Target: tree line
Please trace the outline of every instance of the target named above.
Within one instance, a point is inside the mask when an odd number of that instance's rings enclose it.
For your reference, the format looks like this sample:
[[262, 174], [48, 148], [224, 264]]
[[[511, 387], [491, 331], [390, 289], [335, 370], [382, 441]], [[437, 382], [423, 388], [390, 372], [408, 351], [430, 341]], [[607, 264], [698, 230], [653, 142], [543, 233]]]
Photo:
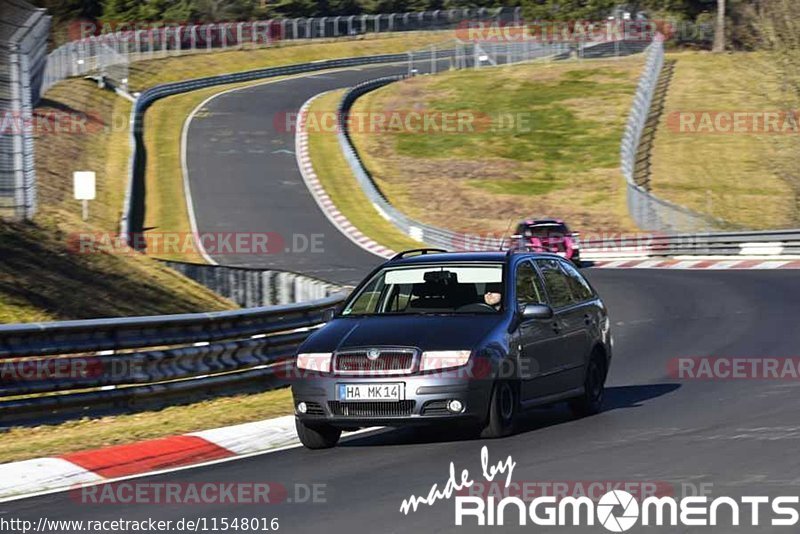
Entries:
[[[483, 0], [479, 1], [447, 0], [146, 0], [34, 0], [35, 4], [48, 9], [58, 21], [67, 21], [77, 19], [127, 21], [178, 21], [201, 22], [251, 20], [281, 17], [307, 17], [426, 11], [439, 9], [521, 7], [528, 17], [552, 20], [595, 20], [603, 18], [620, 6], [630, 11], [644, 10], [659, 15], [670, 15], [691, 21], [704, 14], [715, 11], [718, 0], [640, 0], [627, 2], [618, 0]], [[727, 0], [735, 4], [738, 0]]]
[[[384, 13], [396, 13], [467, 8], [521, 7], [524, 20], [601, 20], [620, 9], [632, 12], [645, 12], [648, 17], [711, 24], [727, 28], [723, 33], [728, 37], [728, 46], [751, 47], [754, 38], [755, 14], [761, 5], [771, 4], [769, 0], [494, 0], [469, 1], [465, 0], [145, 0], [32, 0], [35, 4], [47, 8], [54, 18], [54, 32], [76, 20], [115, 24], [151, 22], [198, 23], [222, 21], [239, 21], [302, 17], [337, 16]], [[717, 43], [718, 49], [725, 43]]]

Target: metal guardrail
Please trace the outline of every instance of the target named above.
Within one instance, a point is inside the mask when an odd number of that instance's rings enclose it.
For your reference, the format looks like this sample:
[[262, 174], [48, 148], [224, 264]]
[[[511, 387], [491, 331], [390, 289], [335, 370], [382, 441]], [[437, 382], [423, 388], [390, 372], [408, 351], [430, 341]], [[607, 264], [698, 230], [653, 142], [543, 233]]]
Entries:
[[[440, 228], [419, 222], [407, 216], [391, 204], [380, 190], [361, 160], [352, 142], [348, 126], [348, 116], [354, 102], [362, 95], [396, 81], [403, 79], [407, 76], [391, 76], [368, 81], [357, 85], [346, 92], [339, 104], [338, 111], [341, 126], [337, 132], [337, 136], [341, 150], [357, 181], [368, 198], [376, 208], [380, 212], [401, 231], [413, 239], [438, 247], [449, 249], [458, 249], [458, 234], [450, 230]], [[498, 248], [501, 243], [497, 242], [494, 248]]]
[[746, 260], [748, 256], [781, 258], [800, 257], [800, 228], [788, 230], [682, 234], [668, 235], [646, 234], [609, 236], [609, 240], [595, 239], [581, 241], [582, 257], [591, 260], [614, 258], [645, 257], [702, 256], [734, 256]]
[[53, 416], [67, 417], [90, 410], [94, 413], [104, 408], [129, 407], [133, 404], [172, 401], [182, 395], [193, 401], [205, 392], [239, 393], [245, 385], [262, 390], [283, 384], [288, 378], [295, 349], [322, 320], [323, 311], [342, 302], [345, 295], [339, 294], [323, 299], [291, 305], [222, 312], [7, 325], [0, 325], [0, 368], [3, 378], [0, 389], [0, 421], [6, 422]]
[[163, 264], [243, 307], [251, 308], [261, 306], [280, 305], [323, 298], [341, 290], [339, 286], [318, 279], [292, 272], [227, 266], [170, 261], [162, 261]]

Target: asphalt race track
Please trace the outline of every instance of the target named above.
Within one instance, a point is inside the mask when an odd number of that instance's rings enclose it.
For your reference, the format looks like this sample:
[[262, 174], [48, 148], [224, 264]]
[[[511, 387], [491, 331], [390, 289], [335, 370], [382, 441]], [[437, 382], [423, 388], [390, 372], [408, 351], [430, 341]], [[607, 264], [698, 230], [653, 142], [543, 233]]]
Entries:
[[[711, 381], [679, 380], [667, 373], [671, 358], [690, 356], [795, 356], [800, 342], [797, 319], [800, 314], [800, 284], [792, 271], [589, 270], [585, 271], [611, 308], [616, 345], [610, 376], [606, 411], [595, 417], [576, 420], [563, 408], [530, 413], [518, 434], [501, 440], [460, 440], [432, 431], [395, 430], [351, 437], [334, 450], [310, 451], [300, 448], [144, 479], [148, 482], [277, 482], [287, 487], [291, 498], [296, 484], [324, 484], [325, 503], [220, 506], [178, 505], [80, 505], [67, 492], [0, 505], [0, 517], [67, 519], [172, 519], [206, 517], [279, 517], [281, 532], [404, 532], [413, 533], [486, 531], [476, 526], [454, 527], [454, 503], [444, 500], [404, 517], [399, 511], [402, 500], [412, 495], [426, 495], [433, 483], [445, 484], [451, 460], [481, 481], [480, 448], [486, 444], [493, 463], [511, 455], [516, 463], [513, 481], [634, 481], [667, 484], [683, 496], [683, 482], [711, 490], [711, 495], [797, 495], [800, 467], [797, 453], [800, 436], [800, 383], [793, 381], [715, 380]], [[519, 530], [541, 532], [565, 532], [573, 528], [528, 526]], [[731, 528], [693, 530], [661, 527], [660, 531], [727, 531]], [[606, 531], [597, 525], [585, 531]], [[739, 527], [744, 532], [757, 531], [752, 527]], [[757, 532], [771, 532], [770, 527], [760, 527]], [[792, 531], [784, 527], [774, 527], [774, 531]]]
[[[278, 253], [266, 255], [237, 254], [212, 256], [219, 264], [295, 271], [334, 282], [354, 284], [362, 278], [366, 268], [380, 263], [380, 258], [360, 248], [334, 228], [320, 211], [304, 184], [296, 163], [294, 133], [282, 127], [287, 113], [296, 113], [306, 100], [324, 91], [351, 86], [370, 79], [407, 72], [406, 64], [325, 72], [224, 93], [207, 103], [190, 124], [187, 139], [187, 164], [198, 228], [200, 233], [235, 232], [276, 232], [285, 245]], [[319, 234], [320, 252], [310, 250], [311, 236]]]

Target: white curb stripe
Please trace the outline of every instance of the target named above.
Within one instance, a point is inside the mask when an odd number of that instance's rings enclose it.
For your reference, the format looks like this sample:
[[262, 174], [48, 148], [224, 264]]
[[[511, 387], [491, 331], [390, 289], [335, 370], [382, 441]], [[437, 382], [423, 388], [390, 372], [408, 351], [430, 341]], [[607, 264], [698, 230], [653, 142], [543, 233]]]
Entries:
[[0, 497], [4, 498], [57, 488], [96, 482], [104, 480], [101, 476], [60, 458], [39, 458], [35, 459], [4, 464], [0, 464]]
[[359, 247], [382, 258], [393, 256], [394, 252], [376, 242], [361, 232], [346, 219], [335, 206], [333, 202], [325, 191], [314, 170], [309, 153], [308, 140], [308, 132], [304, 129], [305, 123], [304, 119], [312, 102], [325, 93], [320, 93], [305, 102], [298, 113], [295, 140], [296, 156], [303, 180], [312, 196], [320, 209], [333, 226]]
[[247, 454], [263, 450], [268, 448], [281, 447], [298, 442], [298, 438], [295, 428], [294, 416], [289, 415], [272, 419], [197, 432], [189, 435], [201, 438], [236, 454]]
[[757, 269], [778, 269], [790, 262], [784, 261], [766, 261], [754, 267]]

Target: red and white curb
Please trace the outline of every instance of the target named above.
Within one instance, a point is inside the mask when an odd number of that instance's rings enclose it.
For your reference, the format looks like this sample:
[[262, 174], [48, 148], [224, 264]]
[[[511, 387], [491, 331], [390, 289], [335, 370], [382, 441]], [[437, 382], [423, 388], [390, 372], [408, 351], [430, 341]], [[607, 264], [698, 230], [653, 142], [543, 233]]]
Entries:
[[394, 251], [378, 243], [365, 235], [348, 220], [338, 209], [321, 184], [315, 171], [309, 154], [308, 133], [306, 129], [305, 118], [312, 101], [327, 93], [322, 93], [313, 97], [304, 103], [299, 112], [296, 123], [295, 148], [297, 163], [304, 181], [320, 209], [335, 227], [353, 242], [365, 250], [383, 258], [394, 256]]
[[599, 268], [638, 269], [704, 269], [708, 270], [771, 269], [800, 269], [800, 260], [782, 260], [776, 259], [764, 260], [698, 259], [621, 259], [613, 261], [597, 261], [592, 263], [592, 267]]
[[0, 502], [24, 498], [32, 495], [73, 488], [79, 485], [94, 484], [221, 461], [237, 457], [246, 456], [298, 445], [299, 441], [295, 430], [294, 417], [290, 415], [267, 420], [135, 443], [65, 454], [58, 457], [43, 458], [0, 464]]

